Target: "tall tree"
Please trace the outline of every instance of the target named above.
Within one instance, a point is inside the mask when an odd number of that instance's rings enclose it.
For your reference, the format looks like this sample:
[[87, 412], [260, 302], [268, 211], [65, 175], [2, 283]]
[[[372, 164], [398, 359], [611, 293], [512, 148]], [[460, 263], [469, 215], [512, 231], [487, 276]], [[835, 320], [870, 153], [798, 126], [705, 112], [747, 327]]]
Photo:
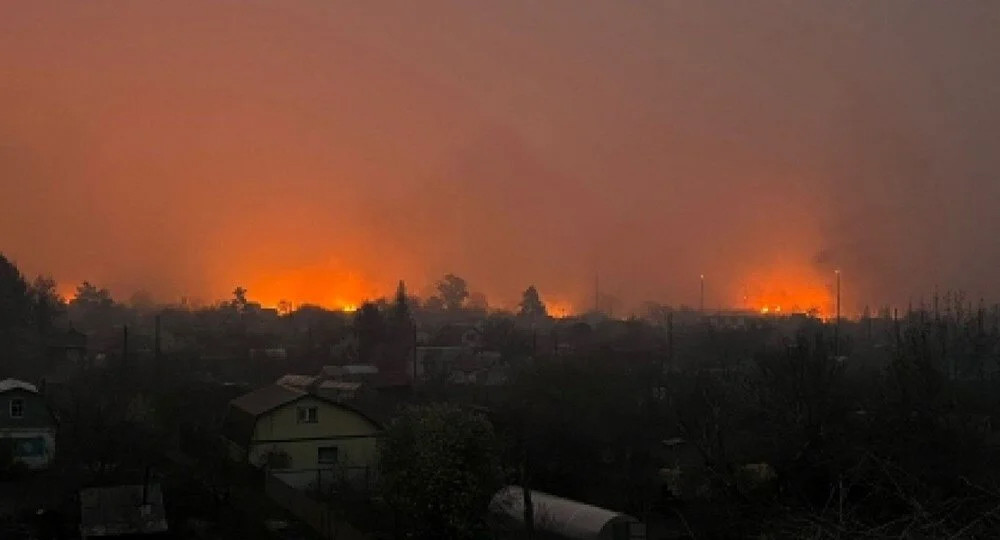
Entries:
[[411, 408], [389, 425], [384, 437], [379, 440], [381, 464], [381, 488], [386, 500], [398, 513], [404, 527], [417, 539], [470, 539], [481, 535], [483, 511], [500, 483], [501, 471], [497, 440], [491, 423], [480, 414], [468, 412], [452, 404]]
[[404, 324], [409, 325], [411, 318], [410, 300], [407, 295], [404, 281], [400, 280], [398, 284], [392, 308], [392, 320], [394, 324], [400, 325]]
[[386, 329], [385, 321], [382, 314], [374, 303], [365, 301], [356, 312], [354, 321], [358, 344], [358, 355], [361, 362], [375, 362], [375, 352], [378, 347], [385, 339]]
[[480, 292], [472, 292], [468, 298], [467, 305], [469, 309], [477, 311], [488, 311], [489, 307], [488, 300], [485, 294]]
[[409, 362], [414, 344], [414, 322], [411, 315], [411, 300], [407, 295], [404, 281], [400, 281], [393, 301], [389, 308], [386, 337], [387, 346], [377, 360], [379, 372], [409, 372]]
[[238, 286], [234, 289], [233, 294], [232, 307], [238, 311], [242, 312], [245, 311], [248, 305], [247, 293], [247, 289], [241, 286]]
[[0, 331], [7, 331], [27, 323], [30, 307], [29, 285], [15, 264], [0, 253]]
[[43, 336], [49, 333], [53, 326], [56, 318], [65, 312], [66, 306], [65, 302], [56, 291], [56, 281], [50, 276], [38, 276], [30, 286], [31, 308], [31, 317], [35, 324], [39, 334]]
[[0, 363], [4, 363], [10, 359], [21, 357], [26, 350], [26, 328], [30, 315], [30, 299], [28, 285], [23, 276], [13, 263], [0, 254]]
[[76, 295], [69, 303], [68, 310], [73, 324], [78, 328], [86, 332], [104, 328], [115, 323], [117, 312], [116, 305], [109, 291], [104, 288], [99, 288], [88, 281], [84, 281], [77, 288]]
[[545, 305], [542, 301], [538, 292], [535, 286], [531, 284], [522, 294], [522, 299], [519, 305], [519, 310], [518, 315], [522, 317], [535, 318], [543, 318], [548, 316]]
[[106, 288], [99, 288], [87, 281], [83, 281], [77, 288], [76, 295], [70, 304], [88, 308], [108, 308], [112, 306], [114, 302], [110, 293]]
[[437, 283], [437, 289], [446, 309], [454, 311], [462, 308], [465, 301], [469, 296], [468, 286], [466, 281], [460, 277], [450, 273], [445, 275], [443, 279]]

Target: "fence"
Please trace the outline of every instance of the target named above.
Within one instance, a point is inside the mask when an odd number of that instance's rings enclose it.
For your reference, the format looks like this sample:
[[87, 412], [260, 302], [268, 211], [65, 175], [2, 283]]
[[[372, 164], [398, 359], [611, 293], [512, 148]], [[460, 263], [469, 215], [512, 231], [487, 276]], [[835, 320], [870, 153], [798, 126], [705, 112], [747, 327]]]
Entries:
[[292, 486], [273, 474], [267, 474], [265, 481], [265, 491], [268, 497], [277, 504], [307, 524], [327, 540], [365, 540], [366, 536], [342, 519], [337, 516], [329, 504], [315, 500], [309, 497], [307, 493]]
[[270, 473], [293, 487], [321, 495], [330, 496], [335, 494], [346, 495], [369, 496], [374, 489], [376, 480], [373, 468], [366, 466], [340, 466], [299, 469], [272, 469]]

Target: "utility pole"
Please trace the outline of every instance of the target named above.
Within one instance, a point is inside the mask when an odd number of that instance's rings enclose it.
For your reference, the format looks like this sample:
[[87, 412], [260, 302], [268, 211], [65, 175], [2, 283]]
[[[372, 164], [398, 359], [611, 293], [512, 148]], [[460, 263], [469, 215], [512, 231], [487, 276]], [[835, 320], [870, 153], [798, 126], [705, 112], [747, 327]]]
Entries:
[[704, 316], [704, 308], [705, 286], [705, 278], [704, 274], [700, 274], [700, 293], [699, 312]]
[[865, 310], [866, 318], [867, 334], [867, 338], [870, 343], [872, 339], [872, 318], [871, 314], [867, 305], [866, 304]]
[[[668, 359], [669, 365], [673, 370], [674, 366], [674, 351], [673, 328], [673, 314], [671, 311], [667, 316], [667, 339]], [[662, 375], [662, 368], [661, 373]]]
[[939, 308], [939, 297], [938, 288], [935, 284], [933, 300], [933, 305], [935, 322], [939, 322], [940, 317]]
[[156, 365], [159, 366], [161, 359], [161, 315], [157, 314], [154, 319], [155, 323], [154, 338], [154, 352]]
[[834, 351], [834, 356], [839, 356], [840, 323], [841, 315], [841, 273], [839, 269], [835, 270], [836, 280], [836, 313], [835, 328]]
[[594, 290], [594, 309], [595, 313], [600, 313], [599, 286], [599, 273], [595, 273]]
[[128, 326], [123, 324], [123, 330], [122, 353], [122, 363], [123, 367], [127, 365], [128, 361]]

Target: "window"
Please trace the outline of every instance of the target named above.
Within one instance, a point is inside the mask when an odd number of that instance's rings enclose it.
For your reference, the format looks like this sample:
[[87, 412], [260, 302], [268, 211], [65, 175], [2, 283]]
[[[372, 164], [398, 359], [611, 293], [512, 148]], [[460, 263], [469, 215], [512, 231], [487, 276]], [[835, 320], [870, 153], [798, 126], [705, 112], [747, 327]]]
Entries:
[[10, 414], [11, 418], [23, 418], [24, 412], [24, 403], [22, 399], [11, 399], [10, 402]]
[[317, 407], [299, 407], [297, 410], [298, 423], [318, 423], [318, 414]]
[[318, 450], [318, 464], [334, 464], [338, 463], [339, 451], [337, 447], [320, 447]]
[[45, 455], [46, 451], [46, 447], [45, 440], [41, 437], [33, 437], [31, 438], [14, 438], [13, 456], [18, 458], [33, 457], [41, 457]]

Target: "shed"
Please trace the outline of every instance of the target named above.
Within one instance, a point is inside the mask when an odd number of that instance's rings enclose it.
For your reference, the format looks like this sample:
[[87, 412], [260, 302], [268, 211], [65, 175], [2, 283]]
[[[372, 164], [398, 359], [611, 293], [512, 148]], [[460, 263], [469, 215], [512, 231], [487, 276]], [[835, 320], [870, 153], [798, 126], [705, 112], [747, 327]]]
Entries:
[[[532, 506], [534, 513], [534, 529], [541, 537], [555, 539], [590, 540], [646, 540], [645, 526], [633, 517], [614, 511], [530, 489]], [[519, 533], [525, 529], [523, 487], [512, 485], [503, 488], [495, 494], [490, 503], [490, 520], [495, 530], [503, 537], [504, 533]]]

